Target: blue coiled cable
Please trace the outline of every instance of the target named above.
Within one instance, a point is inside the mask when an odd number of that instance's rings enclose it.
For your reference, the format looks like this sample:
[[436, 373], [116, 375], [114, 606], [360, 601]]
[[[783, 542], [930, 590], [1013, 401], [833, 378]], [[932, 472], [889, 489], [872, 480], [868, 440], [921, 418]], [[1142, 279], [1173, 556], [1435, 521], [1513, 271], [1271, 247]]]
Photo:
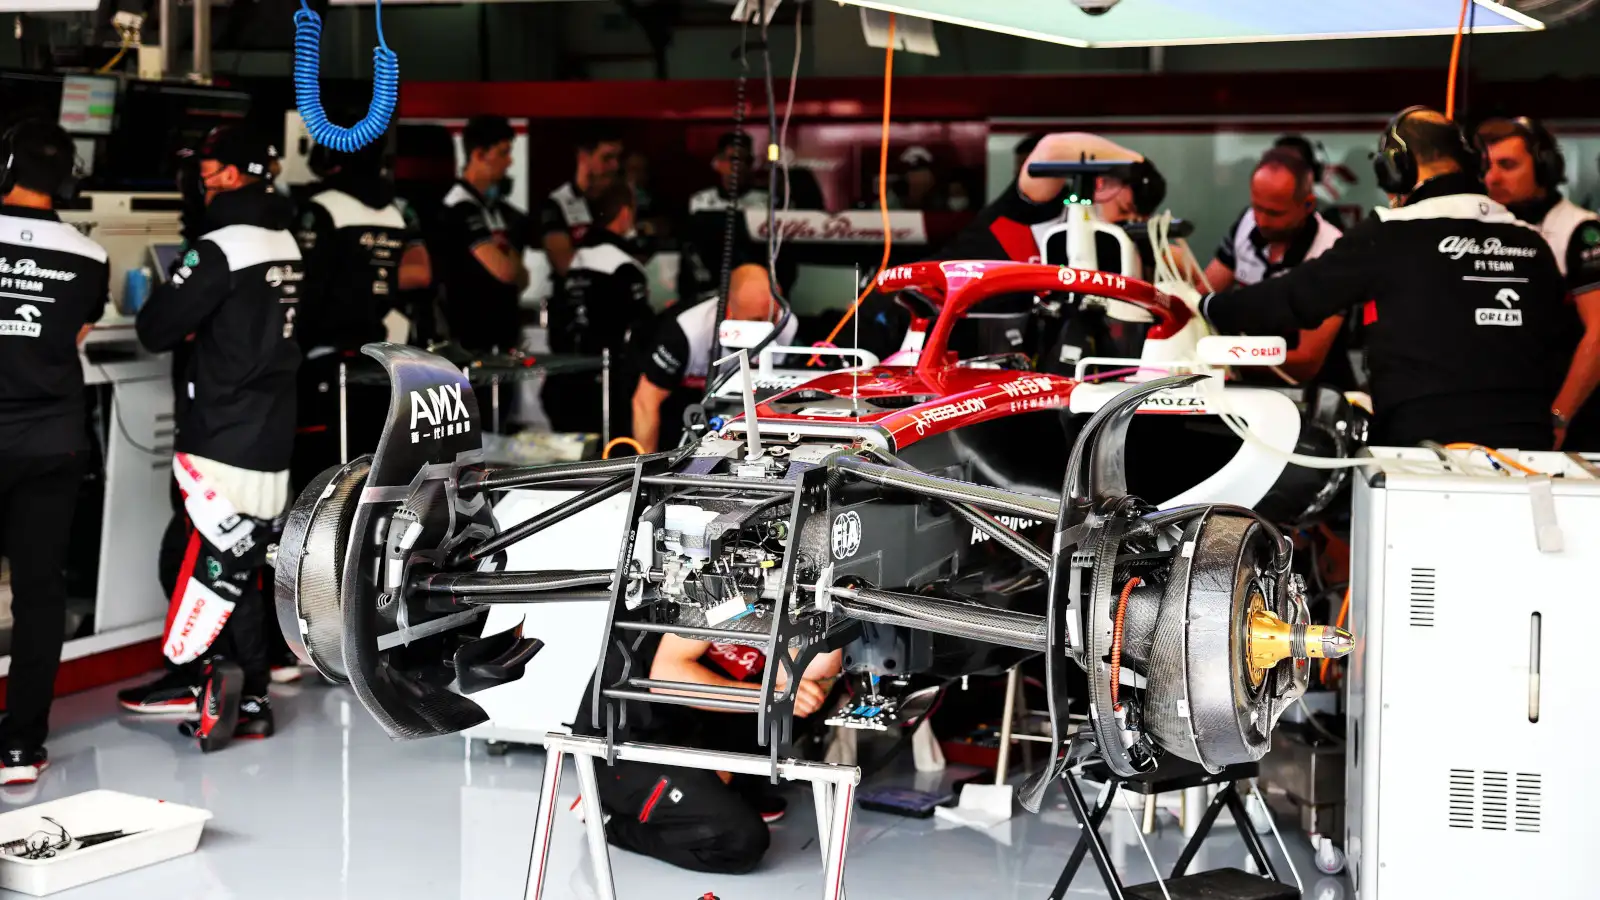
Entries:
[[378, 44], [374, 51], [373, 95], [366, 117], [348, 129], [329, 121], [320, 96], [320, 55], [321, 17], [302, 0], [302, 8], [292, 16], [296, 28], [294, 76], [298, 108], [309, 134], [316, 143], [341, 152], [353, 152], [379, 139], [387, 130], [396, 105], [399, 85], [398, 57], [385, 43], [381, 19], [381, 0], [375, 2], [375, 16]]

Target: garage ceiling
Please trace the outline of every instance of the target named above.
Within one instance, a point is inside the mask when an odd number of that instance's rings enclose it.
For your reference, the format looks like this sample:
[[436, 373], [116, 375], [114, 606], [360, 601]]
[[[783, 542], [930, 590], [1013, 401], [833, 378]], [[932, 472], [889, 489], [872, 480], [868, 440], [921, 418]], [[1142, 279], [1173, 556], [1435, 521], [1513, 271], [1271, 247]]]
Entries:
[[[1076, 0], [843, 0], [854, 5], [1079, 47], [1124, 47], [1454, 34], [1460, 14], [1460, 4], [1446, 0], [1121, 0], [1103, 15], [1091, 15], [1080, 9]], [[1488, 0], [1476, 0], [1475, 29], [1477, 33], [1540, 30], [1544, 26], [1538, 20]], [[1108, 0], [1081, 0], [1104, 5]]]

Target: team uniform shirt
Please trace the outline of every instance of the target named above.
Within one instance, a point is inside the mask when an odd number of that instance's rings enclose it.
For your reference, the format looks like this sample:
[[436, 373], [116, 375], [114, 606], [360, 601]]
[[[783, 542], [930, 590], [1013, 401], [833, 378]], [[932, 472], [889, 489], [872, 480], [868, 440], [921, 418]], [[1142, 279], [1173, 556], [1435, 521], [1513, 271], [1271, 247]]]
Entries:
[[614, 355], [621, 352], [633, 327], [650, 316], [650, 285], [648, 273], [633, 255], [627, 241], [604, 229], [590, 231], [576, 251], [561, 293], [550, 303], [550, 347], [556, 352], [598, 355], [602, 349], [611, 349]]
[[458, 181], [444, 198], [437, 261], [440, 266], [445, 316], [451, 338], [470, 351], [485, 352], [497, 347], [504, 352], [520, 344], [519, 286], [499, 281], [473, 256], [473, 250], [483, 244], [504, 239], [519, 257], [525, 249], [525, 215], [501, 199], [487, 199], [466, 182]]
[[[731, 260], [732, 267], [751, 262], [766, 263], [766, 247], [752, 243], [744, 213], [748, 209], [766, 209], [767, 198], [764, 192], [750, 190], [739, 197], [734, 216], [731, 255], [724, 252], [729, 214], [735, 203], [732, 195], [718, 186], [701, 190], [690, 197], [688, 218], [681, 241], [678, 283], [678, 301], [685, 304], [698, 302], [715, 296], [722, 288], [725, 256]], [[778, 272], [780, 285], [790, 283], [790, 274], [786, 269]]]
[[[1533, 204], [1518, 204], [1512, 209], [1520, 218], [1537, 228], [1549, 244], [1566, 281], [1570, 298], [1600, 289], [1600, 216], [1574, 203], [1557, 192], [1553, 192], [1547, 199]], [[1563, 449], [1589, 451], [1600, 449], [1600, 391], [1596, 391], [1577, 411], [1565, 411], [1572, 421]]]
[[1379, 210], [1326, 252], [1282, 276], [1204, 299], [1201, 311], [1221, 332], [1290, 336], [1354, 307], [1361, 307], [1375, 412], [1373, 443], [1409, 446], [1425, 439], [1491, 442], [1495, 428], [1549, 429], [1549, 405], [1562, 383], [1577, 335], [1576, 317], [1564, 299], [1566, 291], [1554, 256], [1539, 234], [1481, 193], [1482, 187], [1465, 175], [1449, 175], [1430, 180], [1413, 193], [1405, 207]]
[[0, 457], [37, 456], [77, 452], [86, 448], [83, 399], [83, 371], [76, 340], [81, 327], [99, 320], [108, 299], [109, 271], [107, 252], [50, 211], [8, 205], [0, 208]]
[[312, 353], [320, 349], [357, 350], [364, 344], [385, 339], [384, 316], [399, 303], [399, 265], [404, 252], [421, 243], [421, 237], [408, 223], [398, 204], [379, 196], [357, 196], [358, 188], [351, 184], [348, 190], [333, 186], [313, 194], [302, 207], [297, 235], [307, 276], [299, 305], [297, 332], [302, 346]]
[[[177, 262], [167, 281], [157, 286], [137, 316], [136, 328], [142, 344], [153, 352], [167, 352], [193, 339], [181, 390], [190, 400], [178, 417], [176, 452], [252, 472], [271, 474], [286, 487], [296, 423], [296, 373], [302, 357], [295, 336], [297, 305], [306, 280], [301, 255], [293, 233], [294, 209], [287, 199], [257, 185], [216, 196], [207, 210], [207, 231]], [[238, 488], [237, 493], [250, 493], [256, 488]]]
[[1233, 272], [1235, 282], [1241, 286], [1249, 286], [1286, 273], [1306, 261], [1322, 255], [1342, 236], [1342, 231], [1314, 211], [1290, 241], [1281, 259], [1274, 261], [1269, 258], [1269, 244], [1258, 228], [1253, 210], [1247, 208], [1233, 224], [1216, 250], [1215, 257]]
[[[701, 399], [706, 385], [716, 338], [717, 303], [708, 301], [687, 308], [675, 307], [668, 310], [657, 319], [654, 333], [649, 341], [642, 343], [636, 364], [643, 377], [658, 387], [671, 392], [661, 409], [659, 447], [676, 446], [681, 432], [683, 410]], [[773, 342], [778, 345], [792, 345], [798, 326], [797, 320], [792, 316]]]
[[582, 242], [594, 224], [592, 213], [586, 198], [573, 182], [567, 181], [549, 193], [540, 206], [538, 217], [540, 239], [555, 233], [565, 233], [575, 247]]

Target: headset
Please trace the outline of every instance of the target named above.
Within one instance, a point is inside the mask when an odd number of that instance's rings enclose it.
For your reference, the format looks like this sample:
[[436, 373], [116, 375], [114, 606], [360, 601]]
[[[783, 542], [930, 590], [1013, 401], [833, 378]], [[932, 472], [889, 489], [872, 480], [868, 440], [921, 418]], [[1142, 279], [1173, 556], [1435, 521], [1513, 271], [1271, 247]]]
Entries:
[[[1553, 189], [1566, 181], [1566, 166], [1565, 159], [1553, 135], [1540, 121], [1526, 116], [1519, 116], [1513, 118], [1498, 120], [1507, 123], [1522, 137], [1533, 162], [1533, 169], [1537, 185], [1542, 188]], [[1480, 136], [1477, 141], [1482, 167], [1487, 170], [1488, 145]]]
[[1147, 217], [1153, 215], [1165, 198], [1167, 190], [1167, 182], [1150, 160], [1146, 159], [1132, 164], [1124, 178], [1130, 188], [1135, 208], [1139, 215]]
[[[4, 196], [17, 186], [16, 143], [20, 133], [25, 126], [43, 123], [38, 119], [24, 119], [15, 123], [0, 136], [0, 155], [5, 160], [0, 168], [0, 196]], [[63, 151], [61, 170], [57, 172], [53, 195], [57, 200], [70, 201], [76, 196], [77, 184], [76, 170], [77, 162], [75, 151], [69, 142], [56, 148]]]
[[[1399, 129], [1410, 115], [1430, 109], [1421, 105], [1413, 105], [1397, 113], [1388, 123], [1373, 157], [1373, 168], [1379, 187], [1387, 193], [1399, 195], [1409, 193], [1415, 188], [1418, 171], [1416, 160]], [[1466, 171], [1471, 171], [1473, 166], [1478, 164], [1479, 154], [1475, 151], [1458, 125], [1452, 122], [1445, 125], [1454, 134], [1456, 146], [1452, 146], [1449, 151]]]

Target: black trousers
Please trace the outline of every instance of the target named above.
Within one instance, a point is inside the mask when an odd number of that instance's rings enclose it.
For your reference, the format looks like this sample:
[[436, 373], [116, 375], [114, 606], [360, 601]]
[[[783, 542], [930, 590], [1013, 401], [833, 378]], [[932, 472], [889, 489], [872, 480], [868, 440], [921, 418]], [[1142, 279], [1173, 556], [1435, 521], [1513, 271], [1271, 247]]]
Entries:
[[0, 554], [10, 560], [13, 622], [11, 665], [6, 701], [7, 717], [0, 725], [0, 745], [42, 746], [48, 734], [49, 716], [65, 632], [66, 580], [63, 571], [68, 550], [72, 517], [83, 474], [83, 455], [63, 454], [0, 460]]
[[[606, 829], [608, 840], [616, 846], [693, 871], [723, 874], [742, 874], [754, 870], [770, 845], [770, 833], [757, 808], [746, 798], [761, 785], [736, 777], [732, 784], [724, 784], [715, 772], [619, 761], [613, 765], [596, 767], [602, 806], [610, 816]], [[761, 753], [756, 745], [754, 716], [690, 712], [704, 724], [693, 740], [682, 741], [683, 745], [736, 752]]]

